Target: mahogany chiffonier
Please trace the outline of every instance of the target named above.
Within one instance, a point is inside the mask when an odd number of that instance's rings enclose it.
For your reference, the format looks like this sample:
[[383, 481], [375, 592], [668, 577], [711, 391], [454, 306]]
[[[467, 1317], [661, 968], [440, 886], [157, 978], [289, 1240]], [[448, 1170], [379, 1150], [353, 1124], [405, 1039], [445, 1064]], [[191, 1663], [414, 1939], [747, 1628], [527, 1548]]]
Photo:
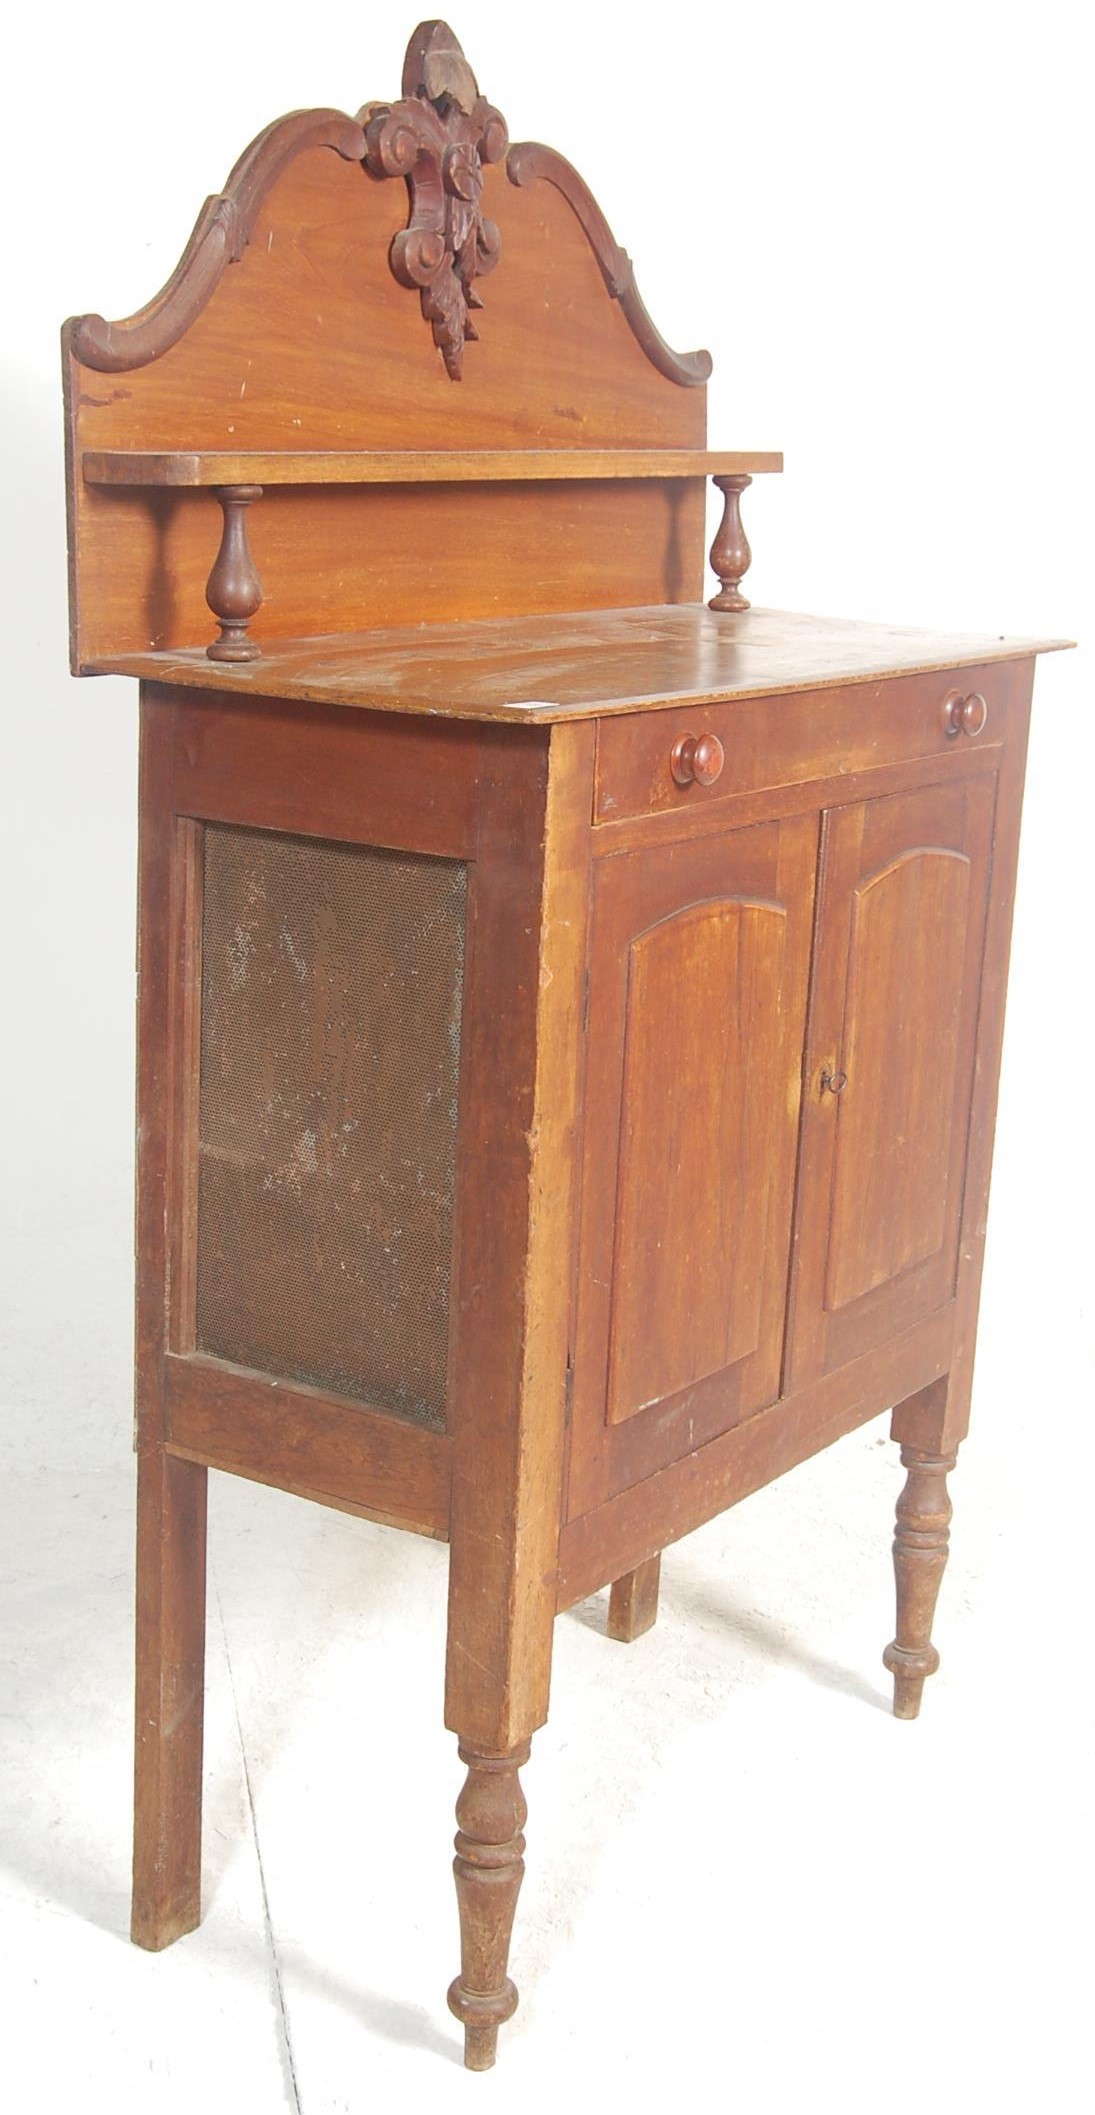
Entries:
[[[85, 316], [65, 326], [73, 670], [140, 678], [137, 1739], [133, 1938], [159, 1949], [199, 1921], [206, 1475], [211, 1466], [450, 1542], [446, 1715], [468, 1775], [456, 1807], [461, 1970], [449, 1993], [471, 2068], [486, 2068], [518, 1998], [506, 1972], [527, 1818], [517, 1772], [546, 1716], [555, 1614], [611, 1583], [611, 1636], [632, 1640], [655, 1620], [661, 1549], [860, 1423], [888, 1409], [909, 1475], [897, 1510], [895, 1712], [912, 1719], [937, 1658], [930, 1630], [947, 1547], [947, 1475], [967, 1426], [1034, 643], [940, 637], [749, 609], [738, 495], [779, 456], [705, 451], [706, 356], [667, 348], [587, 186], [554, 150], [511, 144], [446, 25], [425, 23], [410, 42], [399, 101], [293, 114], [262, 133], [203, 212], [172, 280], [128, 322]], [[703, 603], [705, 478], [726, 496], [712, 557], [721, 590]]]

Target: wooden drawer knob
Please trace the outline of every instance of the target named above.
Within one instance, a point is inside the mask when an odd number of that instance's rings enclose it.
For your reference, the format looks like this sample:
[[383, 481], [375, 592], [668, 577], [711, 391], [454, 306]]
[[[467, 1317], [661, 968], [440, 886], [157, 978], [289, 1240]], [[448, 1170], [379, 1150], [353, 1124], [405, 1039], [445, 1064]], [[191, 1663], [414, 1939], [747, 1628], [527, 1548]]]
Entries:
[[678, 786], [685, 787], [694, 782], [702, 786], [712, 786], [721, 775], [725, 760], [723, 745], [717, 736], [709, 733], [698, 737], [689, 733], [679, 737], [671, 752], [671, 769], [673, 778]]
[[987, 722], [987, 703], [982, 694], [974, 692], [964, 696], [957, 689], [948, 692], [943, 702], [942, 714], [944, 729], [948, 737], [957, 737], [961, 732], [973, 738], [981, 734]]

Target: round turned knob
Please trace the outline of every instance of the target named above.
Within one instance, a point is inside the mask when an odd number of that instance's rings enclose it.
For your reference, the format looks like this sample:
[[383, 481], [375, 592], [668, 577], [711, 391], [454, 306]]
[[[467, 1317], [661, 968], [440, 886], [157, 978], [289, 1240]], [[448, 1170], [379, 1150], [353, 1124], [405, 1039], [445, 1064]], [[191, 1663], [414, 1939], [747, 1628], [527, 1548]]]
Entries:
[[945, 696], [942, 708], [943, 727], [948, 738], [956, 738], [961, 732], [975, 738], [983, 731], [987, 720], [987, 703], [983, 696], [976, 692], [965, 695], [956, 690], [951, 690]]
[[963, 702], [963, 694], [954, 688], [945, 695], [942, 705], [941, 714], [944, 731], [948, 738], [955, 738], [961, 733]]
[[677, 785], [685, 787], [694, 782], [702, 786], [712, 786], [721, 775], [725, 760], [723, 745], [717, 736], [709, 733], [698, 737], [689, 733], [679, 737], [671, 752], [671, 769], [673, 778]]

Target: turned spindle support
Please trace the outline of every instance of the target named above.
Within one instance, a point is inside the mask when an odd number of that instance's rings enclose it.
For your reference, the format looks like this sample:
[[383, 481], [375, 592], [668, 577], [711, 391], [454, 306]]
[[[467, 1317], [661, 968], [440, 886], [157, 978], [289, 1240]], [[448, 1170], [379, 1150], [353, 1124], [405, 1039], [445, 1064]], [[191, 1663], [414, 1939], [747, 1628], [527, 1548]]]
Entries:
[[893, 1553], [897, 1598], [897, 1635], [883, 1655], [884, 1663], [894, 1677], [894, 1716], [909, 1720], [918, 1717], [925, 1679], [939, 1668], [939, 1655], [931, 1640], [932, 1623], [948, 1553], [951, 1506], [946, 1483], [947, 1473], [955, 1467], [956, 1453], [938, 1454], [903, 1444], [900, 1459], [908, 1474], [897, 1504]]
[[752, 554], [741, 520], [740, 496], [752, 482], [751, 476], [741, 474], [714, 477], [715, 486], [723, 493], [724, 505], [723, 517], [710, 550], [710, 563], [721, 584], [719, 593], [711, 599], [708, 606], [713, 610], [723, 612], [742, 612], [750, 607], [749, 601], [740, 593], [740, 581], [749, 568]]
[[633, 1642], [651, 1630], [657, 1619], [661, 1554], [657, 1554], [614, 1582], [611, 1589], [607, 1628], [609, 1637], [618, 1642]]
[[469, 1771], [457, 1802], [454, 1870], [461, 1931], [461, 1972], [448, 1991], [448, 2005], [465, 2029], [465, 2067], [481, 2072], [494, 2066], [498, 2028], [515, 2013], [519, 1994], [506, 1972], [516, 1903], [524, 1873], [524, 1826], [528, 1810], [517, 1772], [531, 1752], [527, 1743], [505, 1756], [482, 1756], [460, 1745], [459, 1754]]
[[246, 509], [263, 494], [260, 485], [215, 486], [214, 493], [224, 513], [221, 543], [206, 588], [206, 600], [220, 626], [220, 636], [206, 648], [207, 657], [218, 662], [239, 663], [261, 658], [261, 647], [247, 635], [247, 626], [262, 603], [262, 586], [249, 545], [246, 522]]

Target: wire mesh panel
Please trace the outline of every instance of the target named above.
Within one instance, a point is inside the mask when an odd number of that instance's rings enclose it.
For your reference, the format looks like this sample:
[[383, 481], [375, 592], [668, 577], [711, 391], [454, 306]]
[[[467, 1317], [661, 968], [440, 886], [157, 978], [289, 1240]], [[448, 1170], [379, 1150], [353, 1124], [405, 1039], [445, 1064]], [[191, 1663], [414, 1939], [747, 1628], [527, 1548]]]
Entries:
[[463, 862], [210, 824], [205, 830], [196, 1318], [199, 1351], [389, 1410], [438, 1430], [444, 1427], [467, 877]]

